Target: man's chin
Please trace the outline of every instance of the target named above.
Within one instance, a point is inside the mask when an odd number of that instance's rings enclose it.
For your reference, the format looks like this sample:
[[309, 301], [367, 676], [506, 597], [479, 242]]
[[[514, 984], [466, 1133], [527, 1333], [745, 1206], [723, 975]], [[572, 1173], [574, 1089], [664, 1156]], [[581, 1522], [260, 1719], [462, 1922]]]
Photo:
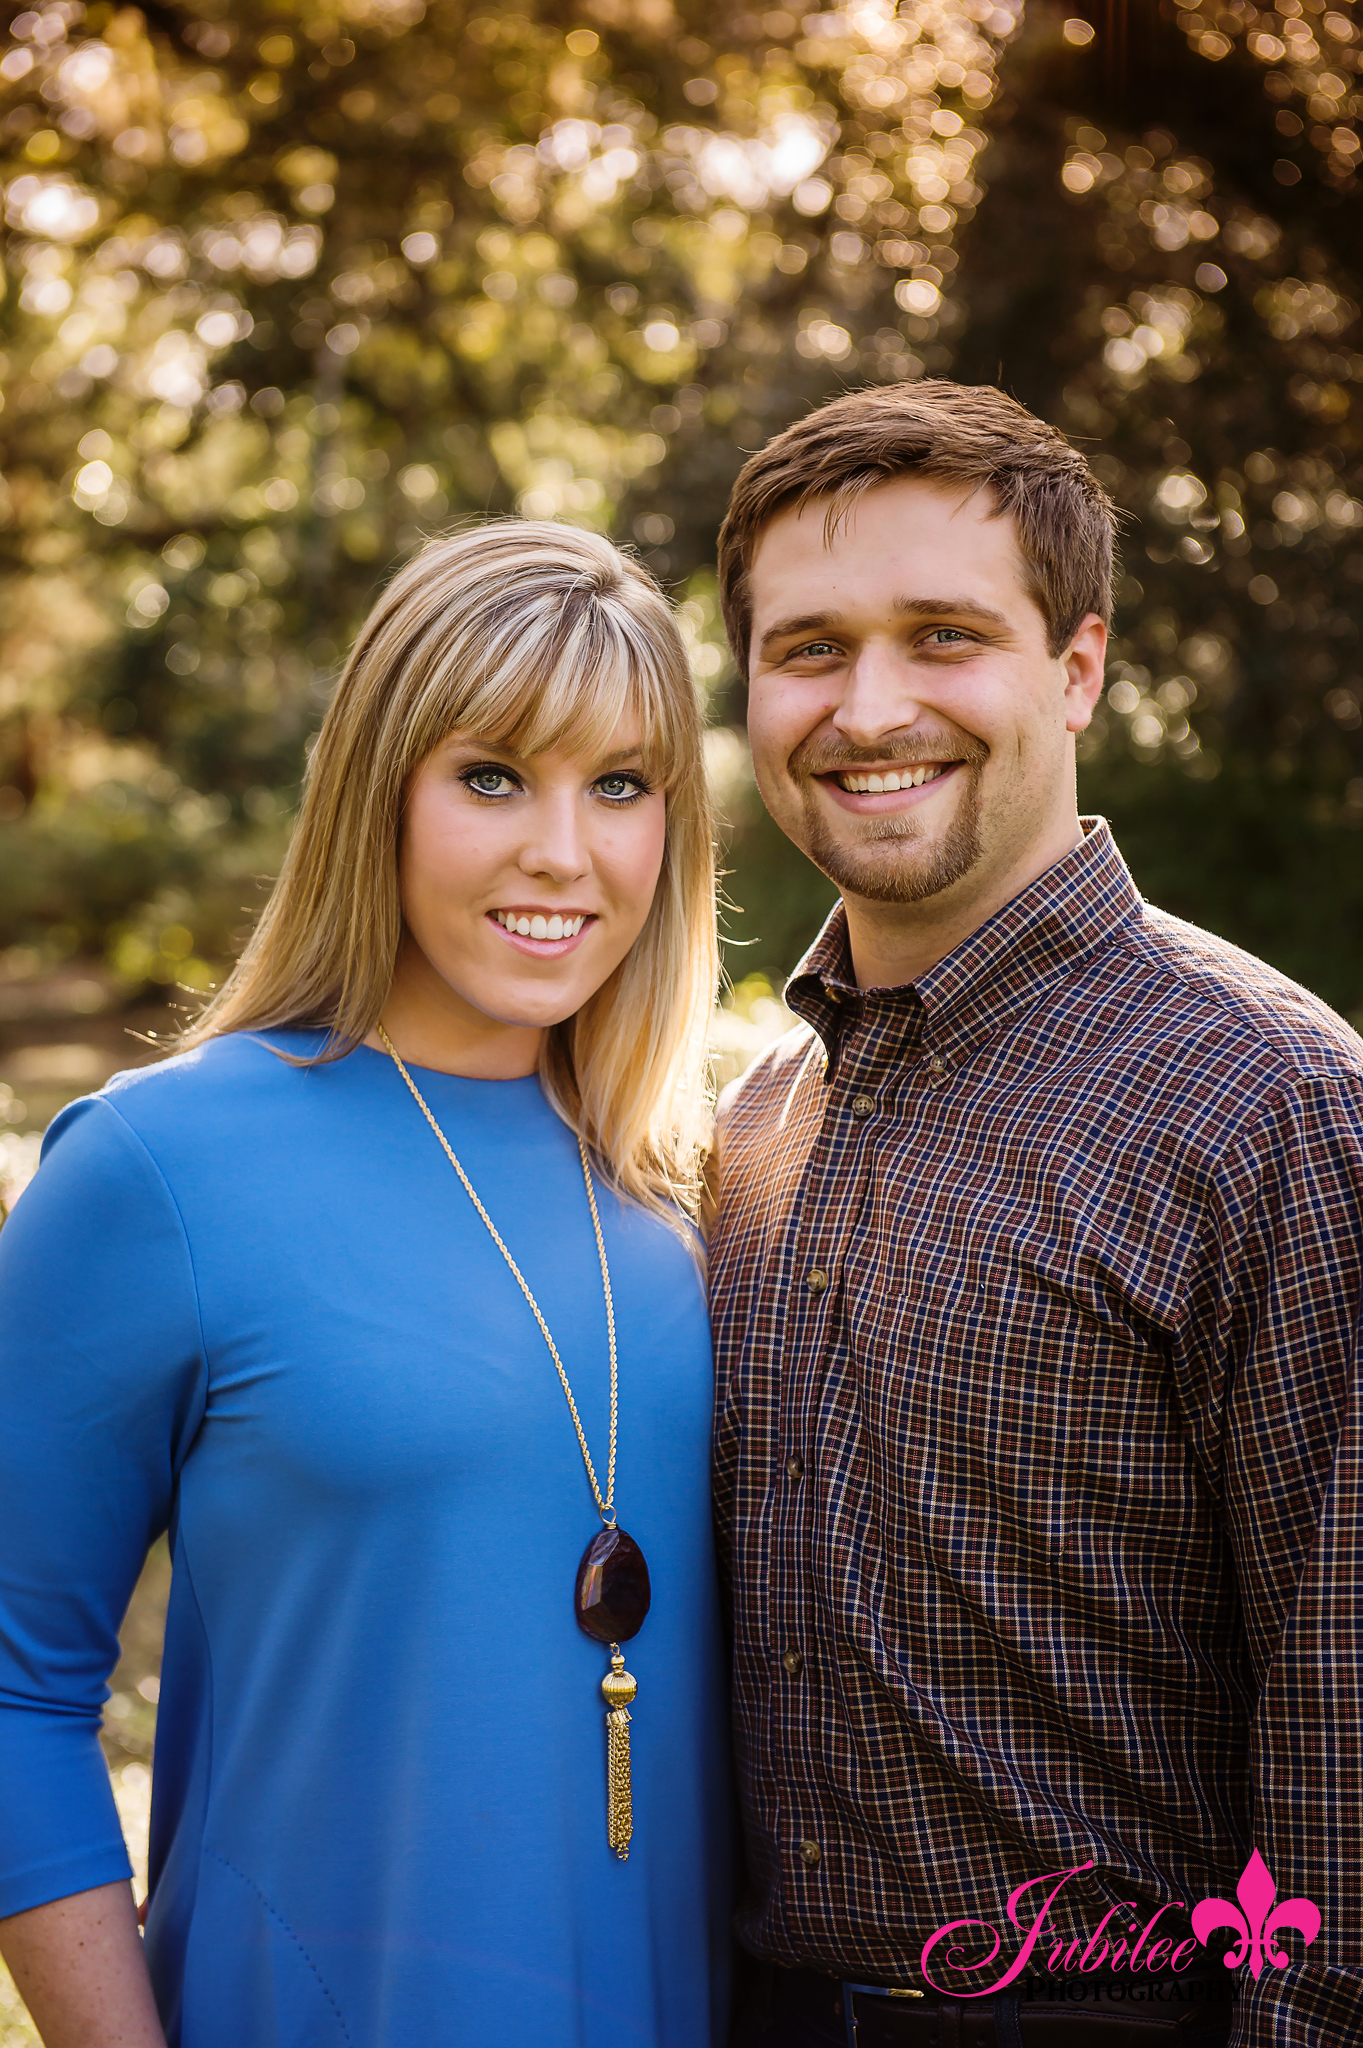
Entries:
[[881, 830], [873, 837], [860, 836], [850, 843], [833, 832], [812, 804], [806, 809], [803, 851], [843, 893], [874, 902], [907, 904], [926, 901], [953, 887], [972, 871], [982, 857], [975, 805], [966, 803], [943, 835], [929, 838], [901, 830]]
[[845, 850], [809, 849], [809, 856], [843, 894], [871, 902], [907, 904], [924, 902], [947, 891], [964, 878], [971, 869], [921, 855], [910, 859], [901, 851], [896, 855], [882, 855], [879, 860], [848, 856]]

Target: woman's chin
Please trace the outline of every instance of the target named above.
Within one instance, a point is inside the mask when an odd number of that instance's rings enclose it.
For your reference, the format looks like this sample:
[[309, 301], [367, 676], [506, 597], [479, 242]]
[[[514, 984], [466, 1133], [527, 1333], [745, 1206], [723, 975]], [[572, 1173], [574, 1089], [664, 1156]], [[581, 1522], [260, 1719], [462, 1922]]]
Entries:
[[597, 984], [576, 975], [560, 984], [548, 983], [526, 986], [531, 977], [499, 977], [475, 990], [466, 987], [458, 992], [492, 1022], [516, 1029], [547, 1030], [570, 1019], [595, 992]]

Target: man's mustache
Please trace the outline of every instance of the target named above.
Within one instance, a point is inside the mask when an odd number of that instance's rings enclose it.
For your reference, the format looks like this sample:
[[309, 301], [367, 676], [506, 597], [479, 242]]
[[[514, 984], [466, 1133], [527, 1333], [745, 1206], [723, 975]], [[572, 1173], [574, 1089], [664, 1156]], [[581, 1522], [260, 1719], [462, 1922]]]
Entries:
[[802, 743], [790, 758], [790, 769], [796, 776], [811, 777], [871, 766], [956, 762], [974, 766], [988, 759], [989, 748], [971, 735], [959, 734], [910, 734], [890, 735], [876, 749], [813, 740]]

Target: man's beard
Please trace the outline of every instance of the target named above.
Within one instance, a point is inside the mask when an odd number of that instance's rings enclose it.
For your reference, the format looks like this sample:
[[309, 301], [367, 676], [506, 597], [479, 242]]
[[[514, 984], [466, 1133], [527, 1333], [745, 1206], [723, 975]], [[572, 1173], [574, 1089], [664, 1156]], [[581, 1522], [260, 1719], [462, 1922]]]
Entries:
[[912, 755], [897, 747], [859, 757], [847, 749], [795, 757], [790, 764], [801, 780], [806, 830], [803, 851], [843, 891], [868, 900], [889, 903], [914, 903], [933, 897], [960, 881], [981, 859], [979, 788], [987, 750], [979, 742], [956, 740], [940, 751], [962, 761], [957, 773], [966, 779], [952, 821], [940, 843], [926, 845], [917, 859], [912, 850], [925, 840], [912, 811], [862, 819], [860, 841], [850, 844], [835, 837], [813, 792], [812, 775], [857, 769], [873, 759], [879, 766], [927, 759], [920, 746]]

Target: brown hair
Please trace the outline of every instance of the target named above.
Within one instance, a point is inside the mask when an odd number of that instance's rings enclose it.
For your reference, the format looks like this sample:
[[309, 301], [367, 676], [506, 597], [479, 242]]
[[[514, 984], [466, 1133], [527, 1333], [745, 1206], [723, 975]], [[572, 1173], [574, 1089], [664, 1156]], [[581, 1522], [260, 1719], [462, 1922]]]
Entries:
[[827, 403], [778, 435], [744, 465], [734, 488], [718, 544], [719, 591], [726, 627], [740, 670], [746, 676], [752, 617], [749, 574], [761, 533], [780, 512], [828, 497], [826, 532], [830, 539], [866, 490], [909, 474], [992, 491], [998, 516], [1012, 515], [1035, 601], [1046, 620], [1051, 654], [1064, 650], [1088, 612], [1110, 621], [1117, 511], [1081, 454], [1055, 429], [996, 388], [930, 380], [863, 389]]
[[694, 1213], [709, 1130], [704, 1049], [717, 976], [712, 818], [703, 760], [703, 715], [678, 626], [665, 597], [645, 567], [598, 534], [555, 523], [502, 518], [433, 539], [393, 578], [360, 630], [312, 754], [301, 806], [283, 869], [253, 935], [223, 987], [179, 1040], [183, 1050], [223, 1033], [316, 1024], [330, 1034], [314, 1059], [342, 1058], [365, 1040], [389, 995], [402, 929], [397, 847], [407, 778], [446, 735], [461, 727], [530, 754], [567, 744], [600, 745], [629, 711], [641, 722], [643, 759], [666, 789], [666, 845], [658, 887], [645, 926], [623, 962], [576, 1014], [545, 1033], [540, 1072], [548, 1096], [618, 1188], [662, 1215], [678, 1204]]

